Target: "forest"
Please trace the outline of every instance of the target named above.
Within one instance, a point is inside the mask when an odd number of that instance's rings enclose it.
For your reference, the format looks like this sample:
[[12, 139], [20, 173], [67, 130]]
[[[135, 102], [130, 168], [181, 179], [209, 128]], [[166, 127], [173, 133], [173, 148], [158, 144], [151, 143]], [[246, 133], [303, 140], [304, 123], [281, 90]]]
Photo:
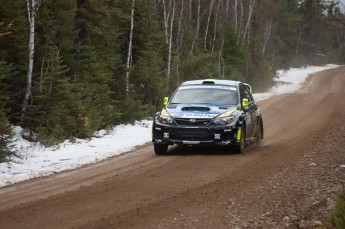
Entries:
[[25, 129], [23, 136], [30, 140], [46, 145], [54, 145], [66, 139], [89, 138], [96, 130], [112, 128], [115, 124], [126, 123], [152, 116], [157, 109], [161, 108], [163, 97], [167, 96], [184, 80], [211, 78], [239, 80], [252, 84], [255, 92], [262, 91], [272, 86], [272, 80], [277, 69], [284, 69], [309, 65], [340, 64], [345, 63], [345, 17], [342, 4], [337, 1], [323, 0], [75, 0], [0, 0], [0, 161], [4, 161], [14, 154], [12, 147], [11, 127], [19, 125]]

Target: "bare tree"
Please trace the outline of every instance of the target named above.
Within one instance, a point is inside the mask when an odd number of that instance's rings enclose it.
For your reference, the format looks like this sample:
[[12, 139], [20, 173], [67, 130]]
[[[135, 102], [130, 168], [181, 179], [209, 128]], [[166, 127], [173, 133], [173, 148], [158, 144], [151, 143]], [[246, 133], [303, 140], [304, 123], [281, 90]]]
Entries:
[[235, 0], [234, 10], [235, 22], [235, 33], [237, 33], [237, 31], [238, 27], [237, 29], [238, 23], [238, 13], [237, 12], [238, 4], [237, 0]]
[[220, 7], [221, 2], [219, 0], [218, 2], [216, 12], [216, 13], [214, 21], [214, 26], [213, 37], [211, 47], [211, 53], [213, 53], [214, 49], [215, 42], [217, 33], [217, 28], [218, 18]]
[[299, 53], [299, 46], [301, 41], [302, 33], [302, 25], [300, 25], [299, 32], [300, 30], [298, 41], [296, 45], [296, 50], [295, 55], [297, 56]]
[[169, 48], [168, 59], [167, 76], [168, 81], [170, 77], [171, 65], [172, 48], [173, 26], [175, 10], [175, 0], [171, 0], [173, 1], [172, 5], [173, 3], [172, 9], [172, 13], [170, 24], [169, 42]]
[[220, 8], [220, 24], [221, 42], [219, 52], [219, 59], [218, 57], [219, 65], [219, 76], [220, 78], [224, 78], [225, 73], [225, 69], [224, 62], [223, 53], [225, 38], [225, 28], [229, 11], [229, 0], [227, 0], [226, 3], [225, 10], [223, 9], [222, 11], [222, 5]]
[[264, 36], [264, 44], [262, 50], [262, 54], [265, 54], [266, 47], [269, 39], [270, 37], [272, 25], [272, 21], [270, 20], [269, 19], [266, 23], [265, 31]]
[[226, 1], [226, 5], [225, 8], [226, 6], [226, 11], [225, 15], [227, 16], [229, 12], [229, 0]]
[[[240, 38], [242, 33], [243, 21], [244, 12], [243, 11], [243, 2], [244, 1], [240, 0], [240, 16], [238, 24], [239, 22], [239, 25], [237, 27], [237, 45], [239, 45]], [[236, 0], [236, 4], [237, 2], [237, 0]], [[236, 20], [238, 21], [238, 19]]]
[[260, 2], [259, 4], [261, 3], [261, 8], [264, 9], [264, 12], [266, 20], [265, 27], [265, 31], [263, 35], [263, 41], [262, 54], [265, 54], [267, 45], [271, 35], [272, 27], [273, 16], [274, 12], [273, 7], [274, 9], [273, 4], [271, 0], [267, 0]]
[[34, 43], [35, 35], [35, 20], [36, 14], [40, 6], [44, 0], [27, 0], [28, 19], [29, 23], [29, 55], [28, 59], [27, 80], [27, 86], [23, 103], [22, 110], [22, 120], [27, 109], [27, 105], [32, 93], [32, 82], [33, 64], [34, 60], [35, 42]]
[[205, 34], [204, 39], [205, 45], [204, 43], [204, 48], [207, 49], [207, 40], [209, 25], [211, 17], [213, 4], [214, 2], [214, 0], [211, 0], [210, 2], [209, 13], [207, 23]]
[[178, 86], [179, 76], [180, 53], [180, 49], [182, 45], [183, 31], [181, 35], [181, 28], [182, 20], [184, 12], [184, 0], [181, 1], [181, 6], [179, 18], [178, 29], [176, 43], [176, 74], [177, 80], [176, 78], [176, 83]]
[[183, 34], [181, 34], [181, 28], [182, 20], [184, 12], [184, 0], [181, 0], [181, 6], [179, 18], [178, 28], [176, 42], [177, 49], [179, 49], [181, 45]]
[[190, 52], [190, 54], [192, 54], [195, 43], [198, 38], [199, 34], [200, 26], [200, 0], [198, 0], [198, 5], [197, 22], [196, 33], [193, 40]]
[[132, 42], [133, 38], [134, 22], [134, 12], [135, 0], [132, 0], [131, 18], [130, 33], [129, 38], [129, 42], [127, 55], [126, 72], [126, 95], [128, 99], [129, 97], [129, 85], [130, 71], [132, 59]]
[[189, 19], [191, 25], [192, 19], [192, 1], [194, 0], [189, 0]]
[[0, 22], [0, 39], [6, 36], [11, 33], [11, 32], [13, 25], [13, 21], [11, 22], [6, 25], [3, 24], [5, 24], [4, 22]]
[[[250, 30], [251, 18], [253, 11], [255, 3], [256, 0], [250, 0], [249, 3], [249, 10], [248, 17], [246, 25], [243, 36], [242, 45], [244, 44], [244, 43], [247, 35], [248, 39], [248, 44], [250, 40]], [[248, 36], [247, 34], [248, 32]]]
[[166, 41], [166, 43], [167, 45], [169, 40], [167, 39], [169, 38], [168, 33], [168, 26], [169, 14], [167, 14], [167, 9], [165, 0], [163, 0], [163, 11], [164, 23], [165, 35]]

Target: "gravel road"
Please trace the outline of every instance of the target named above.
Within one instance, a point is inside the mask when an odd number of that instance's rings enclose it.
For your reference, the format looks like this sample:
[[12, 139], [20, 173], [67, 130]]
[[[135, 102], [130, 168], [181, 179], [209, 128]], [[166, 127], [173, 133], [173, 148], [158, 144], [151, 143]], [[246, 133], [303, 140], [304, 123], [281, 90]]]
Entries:
[[131, 152], [77, 170], [61, 173], [51, 176], [23, 182], [0, 189], [0, 228], [293, 228], [322, 227], [335, 203], [337, 192], [345, 188], [345, 66], [321, 72], [308, 77], [302, 90], [297, 93], [278, 96], [259, 102], [264, 120], [265, 138], [260, 145], [251, 145], [244, 154], [234, 154], [227, 149], [204, 147], [171, 147], [167, 156], [155, 156], [151, 144], [144, 145]]

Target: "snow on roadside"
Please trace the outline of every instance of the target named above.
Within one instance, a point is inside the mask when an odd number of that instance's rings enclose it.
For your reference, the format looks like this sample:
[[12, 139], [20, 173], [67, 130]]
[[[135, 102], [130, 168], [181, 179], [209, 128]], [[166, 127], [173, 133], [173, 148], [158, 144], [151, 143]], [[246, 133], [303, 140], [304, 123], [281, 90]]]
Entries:
[[[4, 163], [0, 163], [0, 187], [12, 184], [21, 181], [42, 176], [46, 176], [58, 172], [73, 169], [89, 163], [94, 163], [100, 160], [129, 151], [136, 146], [149, 142], [151, 139], [151, 131], [152, 121], [145, 120], [138, 121], [133, 125], [119, 125], [107, 132], [103, 130], [95, 133], [95, 137], [88, 140], [84, 140], [78, 139], [74, 142], [66, 141], [54, 147], [44, 147], [36, 143], [32, 143], [27, 141], [21, 137], [20, 132], [23, 130], [19, 127], [14, 127], [16, 148], [19, 152], [20, 158], [14, 158], [14, 162]], [[277, 71], [278, 76], [274, 79], [279, 83], [268, 92], [264, 93], [254, 94], [255, 100], [263, 100], [275, 95], [286, 93], [292, 93], [300, 89], [305, 79], [309, 74], [338, 66], [336, 65], [328, 65], [323, 67], [312, 67], [297, 69], [291, 69], [287, 71]]]
[[276, 81], [276, 85], [269, 91], [265, 93], [255, 93], [254, 96], [255, 100], [258, 101], [266, 99], [272, 96], [277, 95], [288, 93], [293, 93], [297, 91], [302, 87], [305, 80], [308, 76], [308, 75], [328, 69], [336, 67], [338, 67], [338, 65], [334, 65], [330, 64], [325, 66], [320, 67], [318, 66], [314, 66], [302, 68], [291, 68], [288, 70], [278, 70], [277, 73], [277, 77], [274, 78], [274, 81]]
[[74, 142], [66, 141], [54, 147], [44, 147], [36, 143], [31, 143], [22, 138], [20, 134], [22, 129], [19, 127], [14, 128], [16, 142], [15, 143], [16, 147], [20, 153], [20, 158], [14, 158], [14, 162], [6, 163], [0, 163], [0, 187], [15, 183], [21, 181], [42, 176], [46, 176], [54, 173], [79, 167], [86, 164], [93, 163], [106, 158], [126, 152], [132, 149], [136, 146], [150, 141], [151, 137], [151, 129], [152, 121], [145, 120], [138, 122], [133, 125], [118, 125], [108, 132], [103, 130], [96, 133], [94, 137], [89, 140], [84, 140], [78, 139]]

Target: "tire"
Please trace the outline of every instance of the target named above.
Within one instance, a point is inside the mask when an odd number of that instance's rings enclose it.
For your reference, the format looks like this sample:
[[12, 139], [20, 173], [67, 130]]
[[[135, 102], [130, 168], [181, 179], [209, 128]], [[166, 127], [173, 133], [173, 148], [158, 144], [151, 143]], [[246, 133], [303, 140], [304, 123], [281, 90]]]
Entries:
[[235, 146], [235, 152], [238, 153], [244, 153], [245, 151], [246, 142], [245, 141], [246, 131], [243, 125], [241, 128], [242, 132], [241, 133], [240, 144]]
[[166, 155], [167, 153], [168, 148], [168, 144], [154, 144], [154, 151], [156, 155]]
[[261, 122], [258, 127], [257, 134], [257, 143], [261, 144], [260, 143], [263, 138], [262, 135], [262, 127]]

